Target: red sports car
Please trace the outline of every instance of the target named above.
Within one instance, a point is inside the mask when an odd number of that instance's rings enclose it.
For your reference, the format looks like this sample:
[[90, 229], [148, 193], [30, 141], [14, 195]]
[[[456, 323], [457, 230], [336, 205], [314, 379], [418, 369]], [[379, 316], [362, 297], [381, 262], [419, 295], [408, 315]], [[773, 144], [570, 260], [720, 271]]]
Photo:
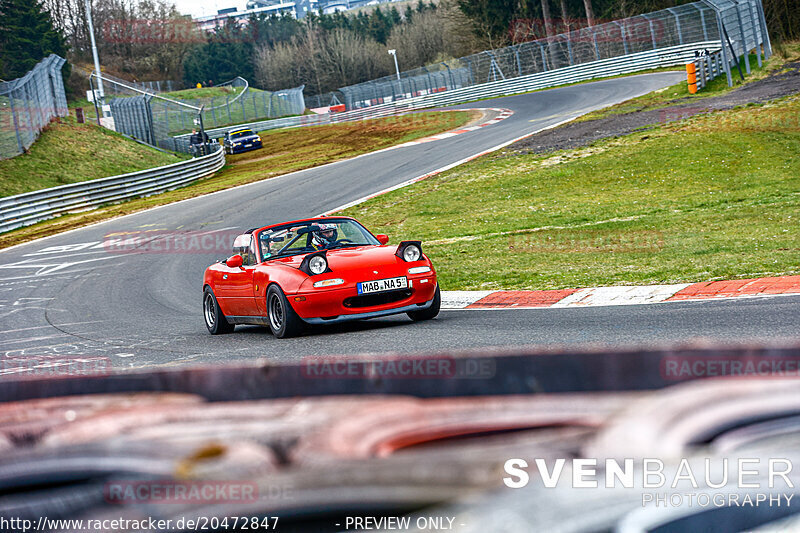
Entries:
[[440, 293], [433, 265], [423, 253], [420, 241], [405, 241], [390, 247], [387, 235], [374, 235], [354, 219], [347, 217], [323, 217], [277, 224], [249, 231], [235, 238], [232, 256], [207, 268], [204, 278], [203, 308], [206, 325], [211, 335], [231, 332], [237, 324], [268, 325], [277, 338], [296, 336], [306, 324], [326, 324], [405, 313], [414, 321], [433, 319], [440, 311]]

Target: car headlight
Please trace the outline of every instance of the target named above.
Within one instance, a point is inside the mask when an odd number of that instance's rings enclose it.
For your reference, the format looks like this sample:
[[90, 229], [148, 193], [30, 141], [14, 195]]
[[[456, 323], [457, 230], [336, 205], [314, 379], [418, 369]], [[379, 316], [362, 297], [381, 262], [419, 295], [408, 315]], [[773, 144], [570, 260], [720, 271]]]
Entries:
[[427, 266], [421, 266], [419, 267], [413, 267], [408, 269], [408, 274], [417, 274], [426, 273], [431, 271], [431, 268]]
[[321, 274], [326, 271], [328, 266], [327, 261], [325, 257], [321, 255], [316, 255], [309, 260], [308, 266], [311, 273], [315, 275]]
[[334, 286], [344, 284], [344, 280], [340, 278], [334, 278], [332, 279], [324, 280], [316, 282], [312, 285], [316, 288]]
[[417, 245], [411, 244], [404, 248], [402, 255], [404, 260], [408, 262], [413, 262], [419, 260], [421, 256], [421, 250]]

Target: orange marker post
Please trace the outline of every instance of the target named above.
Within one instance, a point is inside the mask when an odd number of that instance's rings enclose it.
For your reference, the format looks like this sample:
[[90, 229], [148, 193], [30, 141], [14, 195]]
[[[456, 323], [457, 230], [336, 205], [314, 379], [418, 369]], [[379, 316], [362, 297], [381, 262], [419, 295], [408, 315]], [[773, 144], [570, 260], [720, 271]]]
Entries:
[[696, 66], [694, 62], [686, 64], [687, 77], [688, 87], [690, 94], [694, 94], [698, 91], [696, 76]]

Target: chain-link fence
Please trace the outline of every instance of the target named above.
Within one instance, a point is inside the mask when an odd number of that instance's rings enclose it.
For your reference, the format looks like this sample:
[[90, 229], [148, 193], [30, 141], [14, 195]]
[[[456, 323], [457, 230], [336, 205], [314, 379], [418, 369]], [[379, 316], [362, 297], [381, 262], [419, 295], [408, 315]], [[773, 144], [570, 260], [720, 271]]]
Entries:
[[[348, 110], [386, 103], [406, 98], [554, 70], [565, 67], [647, 51], [691, 43], [725, 39], [725, 31], [729, 34], [737, 57], [763, 44], [769, 47], [761, 0], [703, 0], [696, 2], [598, 25], [581, 28], [549, 38], [534, 40], [499, 49], [491, 50], [400, 73], [400, 80], [392, 76], [341, 88], [339, 92]], [[316, 107], [330, 105], [331, 93], [324, 95], [307, 97], [306, 101]], [[734, 61], [729, 52], [728, 59]]]
[[[184, 100], [183, 103], [203, 108], [203, 120], [206, 128], [217, 128], [257, 120], [302, 114], [306, 109], [302, 93], [303, 87], [273, 92], [250, 89], [245, 92], [229, 96], [206, 99], [200, 102], [193, 100]], [[193, 121], [197, 113], [193, 110], [166, 100], [151, 100], [152, 111], [155, 123], [168, 135], [184, 133], [193, 129]]]
[[23, 77], [7, 82], [0, 83], [0, 159], [8, 158], [21, 154], [30, 147], [37, 138], [42, 128], [54, 118], [68, 115], [68, 111], [61, 70], [66, 60], [56, 55], [50, 55], [39, 63]]
[[[131, 94], [131, 88], [142, 93], [158, 94], [180, 90], [183, 88], [183, 82], [172, 80], [140, 81], [131, 81], [116, 77], [107, 73], [103, 73], [104, 87], [105, 97], [124, 96]], [[92, 75], [92, 71], [83, 70], [86, 75]]]
[[117, 131], [161, 148], [189, 153], [191, 148], [187, 138], [174, 138], [201, 127], [211, 129], [260, 120], [303, 114], [305, 107], [301, 87], [273, 92], [252, 89], [242, 77], [223, 84], [234, 88], [230, 96], [180, 100], [168, 98], [152, 94], [138, 94], [134, 96], [110, 99], [109, 104], [114, 122], [114, 127]]
[[730, 67], [731, 63], [738, 64], [740, 56], [744, 58], [746, 72], [750, 73], [751, 67], [748, 55], [750, 50], [756, 49], [758, 65], [762, 65], [762, 59], [760, 51], [762, 44], [767, 58], [771, 53], [771, 46], [768, 34], [761, 0], [701, 0], [701, 3], [711, 8], [714, 14], [714, 21], [718, 28], [717, 34], [721, 41], [722, 56], [729, 85], [733, 85]]

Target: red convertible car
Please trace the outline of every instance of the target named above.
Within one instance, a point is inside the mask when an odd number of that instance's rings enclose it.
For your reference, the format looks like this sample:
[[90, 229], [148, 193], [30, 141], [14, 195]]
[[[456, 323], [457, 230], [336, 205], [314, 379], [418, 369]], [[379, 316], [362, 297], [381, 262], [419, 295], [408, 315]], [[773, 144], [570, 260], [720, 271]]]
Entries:
[[414, 321], [433, 319], [440, 311], [440, 292], [435, 271], [429, 259], [423, 254], [420, 241], [405, 241], [390, 247], [387, 235], [374, 235], [354, 219], [346, 217], [323, 217], [277, 224], [249, 231], [235, 238], [232, 256], [207, 268], [204, 278], [203, 314], [210, 334], [229, 333], [238, 324], [268, 325], [277, 338], [298, 335], [306, 324], [326, 324], [405, 313]]

